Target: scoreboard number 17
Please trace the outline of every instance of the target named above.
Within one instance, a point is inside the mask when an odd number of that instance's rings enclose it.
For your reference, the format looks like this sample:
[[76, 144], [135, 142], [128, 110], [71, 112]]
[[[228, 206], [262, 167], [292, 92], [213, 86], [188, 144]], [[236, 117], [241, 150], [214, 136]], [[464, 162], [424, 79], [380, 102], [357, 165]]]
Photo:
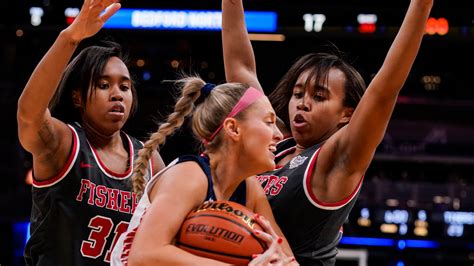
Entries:
[[306, 32], [320, 32], [324, 23], [326, 20], [326, 16], [323, 14], [310, 14], [308, 13], [303, 15], [304, 24], [304, 28]]

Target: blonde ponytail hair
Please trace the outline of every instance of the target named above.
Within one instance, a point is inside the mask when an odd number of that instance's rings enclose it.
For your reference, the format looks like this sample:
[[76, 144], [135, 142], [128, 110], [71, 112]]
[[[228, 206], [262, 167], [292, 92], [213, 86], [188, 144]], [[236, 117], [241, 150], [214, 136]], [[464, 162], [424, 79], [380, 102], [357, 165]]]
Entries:
[[[139, 198], [142, 196], [145, 186], [145, 175], [147, 171], [149, 158], [151, 158], [154, 150], [157, 150], [160, 145], [164, 144], [166, 137], [172, 135], [176, 129], [180, 128], [184, 122], [186, 117], [190, 115], [193, 111], [194, 105], [201, 95], [201, 90], [206, 83], [200, 77], [186, 77], [177, 81], [178, 84], [182, 84], [182, 93], [175, 106], [173, 113], [169, 115], [165, 123], [161, 124], [156, 132], [151, 135], [148, 141], [145, 142], [144, 147], [138, 152], [138, 157], [135, 161], [134, 172], [132, 178], [133, 190]], [[208, 140], [220, 125], [249, 87], [247, 85], [236, 83], [227, 83], [216, 86], [197, 107], [193, 115], [192, 123], [192, 127], [195, 137], [202, 143], [203, 140]], [[218, 148], [223, 141], [220, 132], [213, 140], [205, 144], [205, 150], [211, 152]], [[244, 115], [245, 111], [234, 117], [238, 119]]]
[[138, 156], [134, 164], [134, 172], [132, 178], [133, 191], [140, 197], [143, 193], [146, 181], [144, 177], [146, 174], [150, 158], [152, 157], [153, 151], [158, 149], [159, 146], [165, 143], [166, 137], [173, 134], [175, 130], [181, 127], [186, 117], [192, 113], [195, 101], [198, 99], [201, 94], [200, 90], [206, 84], [203, 80], [197, 77], [187, 77], [177, 81], [184, 84], [181, 96], [177, 101], [174, 108], [174, 112], [170, 114], [165, 122], [159, 126], [158, 130], [149, 137], [149, 140], [146, 141], [143, 148], [138, 152]]

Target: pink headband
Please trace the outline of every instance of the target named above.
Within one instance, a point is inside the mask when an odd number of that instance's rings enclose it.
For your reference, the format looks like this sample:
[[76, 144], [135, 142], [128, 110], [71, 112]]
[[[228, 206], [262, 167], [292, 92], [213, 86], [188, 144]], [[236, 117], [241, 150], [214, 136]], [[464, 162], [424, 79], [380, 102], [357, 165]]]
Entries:
[[213, 140], [218, 133], [219, 133], [223, 126], [223, 122], [228, 118], [234, 117], [239, 113], [245, 109], [256, 101], [264, 95], [262, 92], [250, 86], [236, 104], [231, 111], [224, 119], [221, 124], [214, 132], [208, 140], [203, 140], [203, 144], [207, 144]]

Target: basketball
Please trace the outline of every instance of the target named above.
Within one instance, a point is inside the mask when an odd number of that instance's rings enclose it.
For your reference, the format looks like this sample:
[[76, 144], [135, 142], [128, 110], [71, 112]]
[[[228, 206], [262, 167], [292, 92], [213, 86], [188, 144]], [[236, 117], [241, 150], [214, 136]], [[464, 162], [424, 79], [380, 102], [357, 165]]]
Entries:
[[252, 258], [252, 254], [262, 254], [267, 248], [266, 243], [253, 234], [253, 230], [256, 229], [262, 230], [261, 226], [257, 224], [253, 217], [255, 214], [246, 207], [234, 202], [226, 201], [216, 201], [204, 203], [194, 210], [190, 212], [184, 221], [177, 237], [176, 245], [180, 248], [196, 255], [213, 259], [228, 263], [239, 265], [247, 265]]

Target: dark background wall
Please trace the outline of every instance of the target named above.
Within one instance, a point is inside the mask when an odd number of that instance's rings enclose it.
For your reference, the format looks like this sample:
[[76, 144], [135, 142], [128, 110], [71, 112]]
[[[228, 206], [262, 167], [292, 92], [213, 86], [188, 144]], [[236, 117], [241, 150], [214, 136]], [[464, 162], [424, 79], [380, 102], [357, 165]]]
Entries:
[[[474, 185], [474, 90], [473, 79], [474, 9], [468, 1], [436, 1], [431, 17], [438, 19], [444, 16], [449, 22], [449, 32], [445, 35], [426, 35], [419, 54], [402, 92], [385, 138], [378, 150], [366, 176], [359, 201], [345, 227], [345, 236], [385, 238], [394, 240], [393, 244], [388, 246], [343, 243], [340, 247], [369, 250], [369, 265], [443, 265], [449, 263], [456, 265], [472, 265], [474, 258]], [[275, 10], [279, 16], [277, 33], [286, 35], [283, 42], [253, 41], [259, 76], [266, 92], [270, 92], [287, 69], [297, 57], [309, 52], [330, 50], [337, 46], [360, 71], [367, 83], [380, 67], [407, 8], [409, 1], [321, 1], [299, 0], [286, 1], [254, 0], [244, 2], [248, 10]], [[48, 0], [18, 1], [9, 0], [0, 2], [0, 99], [2, 134], [0, 140], [0, 166], [3, 171], [0, 189], [0, 265], [22, 265], [21, 253], [17, 251], [23, 242], [15, 237], [15, 223], [28, 221], [31, 206], [30, 185], [25, 184], [25, 175], [31, 168], [31, 158], [19, 145], [16, 128], [16, 102], [33, 69], [53, 42], [60, 30], [66, 27], [64, 9], [68, 7], [80, 7], [81, 1]], [[170, 84], [161, 81], [177, 78], [177, 71], [197, 72], [207, 81], [217, 83], [225, 82], [222, 59], [220, 31], [191, 31], [119, 30], [104, 29], [95, 37], [82, 42], [84, 47], [106, 37], [121, 43], [130, 54], [132, 71], [138, 83], [139, 110], [126, 126], [126, 131], [142, 139], [157, 128], [157, 124], [171, 110], [176, 92]], [[128, 8], [195, 9], [220, 10], [220, 1], [195, 1], [187, 0], [145, 1], [125, 0], [122, 5]], [[181, 154], [195, 151], [196, 144], [190, 135], [190, 129], [185, 127], [169, 140], [161, 151], [166, 163]], [[323, 13], [328, 18], [321, 32], [304, 32], [302, 15], [306, 13]], [[360, 12], [379, 15], [375, 33], [363, 34], [358, 31], [357, 16]], [[45, 12], [42, 24], [35, 27], [30, 24], [29, 9], [33, 6], [42, 7]], [[439, 246], [429, 248], [404, 247], [400, 241], [410, 239], [433, 241]], [[468, 222], [461, 226], [446, 223], [445, 211], [461, 212]], [[422, 225], [420, 211], [427, 213], [428, 236], [415, 235], [414, 230]], [[381, 226], [391, 220], [397, 229], [395, 233], [382, 233]], [[397, 212], [403, 221], [405, 213], [408, 217], [404, 223], [393, 222], [393, 214]], [[368, 211], [370, 226], [362, 225]], [[462, 235], [450, 236], [447, 232], [458, 232], [462, 227]], [[141, 68], [135, 63], [141, 59], [146, 63]], [[401, 234], [402, 224], [406, 225], [407, 233]]]

